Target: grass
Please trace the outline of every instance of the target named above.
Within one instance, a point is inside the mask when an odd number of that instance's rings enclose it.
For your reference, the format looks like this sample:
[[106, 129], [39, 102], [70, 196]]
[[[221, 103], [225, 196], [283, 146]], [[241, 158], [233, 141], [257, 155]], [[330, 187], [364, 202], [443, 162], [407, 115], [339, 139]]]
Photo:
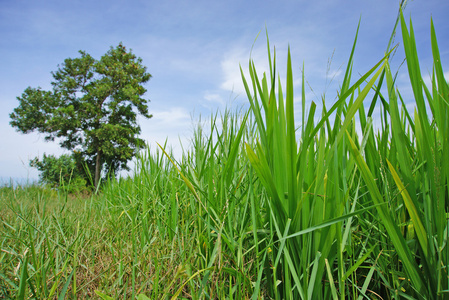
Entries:
[[[424, 85], [420, 71], [412, 27], [400, 14], [397, 21], [401, 28], [408, 69], [416, 106], [412, 112], [407, 109], [389, 64], [390, 48], [373, 68], [356, 80], [351, 79], [357, 37], [351, 52], [337, 101], [329, 108], [324, 100], [318, 123], [316, 105], [312, 101], [307, 114], [303, 75], [301, 128], [295, 126], [293, 76], [290, 52], [287, 58], [286, 86], [282, 87], [276, 69], [276, 56], [267, 42], [270, 73], [258, 75], [254, 62], [249, 61], [249, 77], [242, 76], [251, 110], [227, 110], [211, 115], [209, 124], [196, 127], [189, 147], [176, 162], [165, 145], [144, 151], [138, 158], [135, 176], [107, 182], [98, 195], [75, 197], [34, 186], [23, 188], [4, 187], [0, 189], [0, 298], [16, 299], [210, 299], [445, 299], [449, 297], [448, 255], [449, 201], [448, 177], [449, 173], [449, 88], [442, 69], [435, 31], [432, 23], [431, 40], [434, 62], [431, 86]], [[372, 116], [376, 108], [380, 109], [382, 121], [378, 130], [373, 127]]]

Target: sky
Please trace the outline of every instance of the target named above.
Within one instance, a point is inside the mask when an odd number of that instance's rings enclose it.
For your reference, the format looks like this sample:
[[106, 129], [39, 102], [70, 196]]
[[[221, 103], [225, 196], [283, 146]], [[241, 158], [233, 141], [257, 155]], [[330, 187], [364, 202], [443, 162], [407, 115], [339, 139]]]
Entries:
[[[278, 72], [284, 78], [288, 46], [291, 50], [295, 91], [300, 90], [302, 66], [307, 80], [306, 95], [307, 103], [314, 101], [319, 103], [324, 93], [329, 106], [335, 99], [336, 92], [343, 79], [345, 66], [351, 50], [359, 20], [360, 28], [354, 60], [353, 82], [383, 57], [398, 13], [399, 0], [282, 0], [278, 1], [206, 0], [185, 1], [81, 0], [64, 1], [56, 0], [27, 1], [23, 0], [0, 0], [0, 181], [17, 180], [37, 180], [38, 172], [29, 166], [29, 160], [37, 156], [67, 153], [55, 142], [44, 142], [44, 136], [36, 133], [22, 134], [10, 126], [10, 114], [19, 104], [17, 99], [28, 86], [51, 90], [52, 73], [67, 58], [79, 58], [79, 50], [85, 51], [97, 59], [121, 42], [142, 60], [152, 78], [145, 86], [147, 92], [144, 97], [149, 100], [149, 111], [154, 117], [150, 119], [138, 119], [142, 129], [141, 136], [154, 150], [157, 144], [167, 141], [177, 156], [181, 151], [180, 142], [187, 148], [198, 118], [208, 119], [210, 115], [228, 108], [236, 110], [247, 105], [248, 101], [243, 86], [239, 67], [246, 71], [251, 56], [259, 73], [267, 69], [266, 31], [272, 48], [276, 46]], [[408, 0], [404, 14], [407, 20], [412, 19], [423, 74], [428, 74], [432, 68], [430, 40], [430, 20], [432, 16], [435, 27], [445, 74], [449, 74], [449, 0]], [[400, 29], [393, 42], [399, 46], [391, 62], [392, 70], [400, 70], [397, 82], [399, 90], [408, 86], [406, 65], [401, 65], [404, 56]], [[405, 93], [407, 103], [413, 105], [413, 95]]]

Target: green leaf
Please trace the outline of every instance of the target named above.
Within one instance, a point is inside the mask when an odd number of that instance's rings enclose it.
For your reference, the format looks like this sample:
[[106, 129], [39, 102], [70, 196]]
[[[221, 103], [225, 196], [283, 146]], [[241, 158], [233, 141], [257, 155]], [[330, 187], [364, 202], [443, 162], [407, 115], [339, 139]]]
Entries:
[[106, 294], [103, 293], [97, 290], [94, 291], [101, 299], [106, 300], [113, 300], [115, 299], [111, 297]]
[[151, 299], [146, 296], [147, 295], [141, 294], [139, 294], [137, 298], [137, 300], [149, 300]]

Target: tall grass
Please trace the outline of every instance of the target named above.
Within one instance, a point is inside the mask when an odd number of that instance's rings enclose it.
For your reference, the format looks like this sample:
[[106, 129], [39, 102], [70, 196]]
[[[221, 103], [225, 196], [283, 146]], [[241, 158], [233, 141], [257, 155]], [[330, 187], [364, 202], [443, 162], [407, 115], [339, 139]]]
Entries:
[[[313, 102], [306, 119], [303, 108], [302, 127], [299, 138], [295, 127], [291, 57], [288, 52], [285, 98], [280, 82], [275, 73], [275, 56], [271, 57], [268, 45], [270, 74], [259, 79], [253, 61], [249, 63], [250, 83], [242, 76], [259, 132], [259, 141], [255, 147], [246, 146], [247, 156], [269, 195], [270, 216], [267, 220], [273, 235], [273, 259], [265, 275], [271, 294], [281, 299], [321, 299], [365, 296], [376, 271], [383, 286], [377, 286], [377, 291], [388, 290], [400, 298], [407, 295], [425, 299], [436, 299], [448, 292], [447, 254], [448, 192], [446, 167], [447, 157], [444, 153], [447, 136], [448, 86], [443, 74], [433, 23], [431, 32], [434, 66], [431, 93], [422, 81], [411, 22], [409, 31], [401, 13], [401, 25], [407, 64], [417, 109], [412, 119], [403, 101], [400, 114], [398, 98], [402, 100], [400, 93], [394, 87], [394, 81], [388, 62], [389, 53], [373, 68], [350, 86], [353, 47], [337, 102], [328, 110], [324, 105], [321, 120], [315, 125], [313, 121], [315, 109]], [[371, 88], [376, 90], [372, 104], [379, 95], [382, 99], [383, 118], [382, 129], [374, 138], [370, 116], [366, 116], [363, 104]], [[352, 229], [357, 223], [363, 229], [361, 240]], [[386, 76], [388, 96], [384, 97], [380, 90]], [[355, 129], [357, 114], [363, 135], [358, 137]], [[359, 245], [355, 252], [349, 249], [355, 238]], [[304, 75], [301, 106], [305, 107]], [[374, 205], [377, 214], [364, 212]], [[426, 103], [431, 109], [432, 117], [427, 116]], [[330, 114], [334, 114], [334, 124], [330, 124]]]
[[[442, 69], [435, 31], [431, 25], [431, 42], [434, 64], [430, 87], [425, 85], [420, 70], [412, 24], [407, 25], [401, 13], [399, 19], [407, 63], [416, 109], [407, 111], [406, 101], [395, 85], [396, 76], [389, 64], [391, 47], [375, 66], [357, 80], [353, 79], [352, 66], [355, 59], [357, 33], [336, 102], [329, 108], [324, 98], [321, 113], [313, 102], [306, 111], [305, 74], [302, 78], [300, 128], [294, 107], [293, 68], [289, 50], [287, 58], [286, 86], [282, 87], [275, 54], [267, 41], [269, 74], [259, 74], [253, 61], [249, 61], [249, 77], [242, 76], [251, 110], [227, 110], [213, 114], [208, 122], [197, 124], [190, 144], [177, 161], [165, 145], [144, 151], [138, 157], [134, 176], [106, 182], [99, 194], [82, 198], [34, 187], [24, 189], [9, 187], [0, 188], [0, 298], [70, 299], [83, 298], [120, 299], [377, 299], [444, 299], [449, 297], [448, 256], [449, 200], [448, 182], [449, 162], [448, 112], [449, 88]], [[374, 128], [372, 115], [379, 108], [382, 120], [379, 128]]]
[[[346, 249], [350, 241], [349, 235], [351, 231], [345, 229], [352, 224], [349, 215], [354, 208], [358, 199], [360, 182], [354, 180], [358, 174], [353, 157], [348, 156], [349, 146], [345, 132], [355, 137], [354, 116], [384, 68], [385, 60], [381, 61], [358, 81], [349, 88], [352, 59], [352, 53], [343, 84], [348, 90], [342, 90], [339, 99], [329, 111], [324, 106], [321, 121], [315, 126], [314, 121], [315, 104], [311, 105], [307, 125], [303, 124], [300, 140], [298, 142], [294, 117], [292, 64], [289, 51], [287, 65], [286, 95], [284, 99], [282, 87], [275, 73], [275, 57], [270, 63], [270, 78], [264, 76], [259, 82], [254, 64], [250, 61], [250, 72], [253, 91], [251, 91], [245, 78], [243, 79], [259, 131], [260, 141], [253, 150], [251, 146], [246, 147], [247, 155], [268, 193], [270, 213], [266, 220], [270, 225], [270, 236], [275, 237], [270, 246], [273, 252], [272, 268], [265, 268], [270, 293], [281, 299], [326, 299], [337, 295], [336, 282], [343, 299], [348, 290], [344, 279], [357, 270], [346, 273], [350, 268], [349, 262], [359, 265], [366, 259], [365, 253], [368, 249], [362, 248], [354, 260], [348, 260]], [[328, 117], [336, 111], [335, 123], [331, 125]], [[365, 86], [360, 87], [372, 72], [374, 75]], [[305, 88], [302, 84], [302, 101], [304, 106]], [[357, 88], [362, 91], [355, 95]]]

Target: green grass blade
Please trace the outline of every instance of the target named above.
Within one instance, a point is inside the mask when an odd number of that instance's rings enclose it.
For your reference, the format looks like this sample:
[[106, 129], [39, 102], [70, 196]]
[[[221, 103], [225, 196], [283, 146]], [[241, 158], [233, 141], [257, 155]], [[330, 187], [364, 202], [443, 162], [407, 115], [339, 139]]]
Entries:
[[320, 224], [308, 227], [307, 228], [289, 235], [281, 238], [280, 237], [280, 241], [300, 236], [320, 229], [328, 227], [332, 225], [343, 221], [354, 216], [359, 215], [364, 212], [365, 212], [382, 205], [386, 205], [386, 203], [377, 203], [379, 204], [372, 205], [356, 211], [328, 220]]
[[347, 66], [344, 77], [340, 93], [345, 93], [349, 88], [352, 72], [353, 63], [354, 59], [354, 55], [357, 42], [358, 35], [361, 21], [360, 17], [359, 20], [354, 40]]
[[294, 120], [294, 106], [293, 83], [292, 67], [290, 49], [288, 50], [287, 67], [287, 80], [286, 87], [287, 85], [286, 98], [286, 109], [287, 141], [287, 155], [286, 168], [288, 184], [288, 190], [289, 204], [288, 211], [292, 213], [296, 211], [297, 188], [297, 174], [295, 164], [297, 160], [296, 134]]
[[16, 299], [19, 300], [24, 300], [26, 297], [26, 289], [28, 277], [28, 271], [27, 273], [28, 265], [28, 255], [25, 254], [25, 258], [22, 262], [22, 269], [20, 278], [19, 289]]
[[358, 300], [362, 300], [364, 295], [366, 298], [370, 298], [366, 295], [367, 288], [368, 290], [369, 285], [371, 282], [372, 277], [376, 269], [375, 270], [374, 266], [372, 267], [371, 267], [369, 272], [368, 273], [364, 282], [361, 290], [361, 294], [358, 298]]
[[427, 234], [420, 217], [418, 211], [411, 198], [407, 190], [398, 175], [394, 168], [388, 159], [386, 159], [390, 171], [404, 201], [406, 207], [414, 226], [414, 229], [417, 235], [420, 244], [423, 250], [426, 260], [429, 260], [429, 252], [428, 254], [429, 249], [428, 240]]
[[315, 261], [314, 259], [312, 271], [310, 277], [308, 289], [308, 300], [312, 300], [313, 295], [313, 291], [315, 284], [317, 280], [317, 273], [319, 265], [319, 261], [321, 257], [321, 253], [318, 251], [317, 253], [316, 251]]
[[[343, 94], [339, 96], [339, 98], [323, 117], [314, 129], [310, 134], [310, 136], [315, 136], [322, 126], [328, 119], [333, 112], [344, 103], [349, 96], [357, 89], [361, 86], [361, 84], [367, 80], [367, 78], [383, 64], [385, 64], [386, 58], [391, 52], [391, 51], [383, 58], [372, 68], [366, 73]], [[378, 75], [372, 77], [377, 79]], [[382, 67], [378, 71], [382, 72]], [[370, 87], [368, 91], [372, 88]]]
[[73, 269], [66, 281], [58, 297], [58, 300], [64, 300], [66, 298], [66, 294], [70, 285], [71, 280], [73, 275], [75, 274], [76, 268], [73, 268]]
[[186, 284], [188, 283], [193, 279], [198, 276], [202, 273], [206, 271], [209, 271], [214, 269], [214, 267], [211, 267], [207, 268], [199, 270], [196, 272], [185, 281], [179, 288], [176, 292], [171, 298], [171, 300], [175, 300], [178, 299], [179, 296], [183, 290]]
[[326, 257], [325, 262], [326, 268], [330, 284], [331, 291], [333, 299], [336, 300], [338, 299], [338, 297], [334, 281], [332, 274], [332, 272], [329, 265], [328, 259]]
[[178, 172], [189, 189], [193, 194], [198, 201], [200, 201], [200, 198], [198, 194], [190, 181], [181, 171], [175, 163], [171, 158], [170, 156], [160, 144], [157, 144], [171, 162]]
[[371, 254], [374, 250], [376, 246], [375, 244], [373, 247], [366, 252], [363, 256], [358, 259], [356, 263], [351, 266], [342, 278], [341, 280], [345, 281], [354, 271], [356, 271], [359, 266], [369, 258]]
[[[417, 291], [418, 291], [422, 294], [429, 294], [427, 290], [427, 285], [421, 274], [417, 264], [410, 250], [407, 246], [405, 241], [399, 229], [385, 206], [381, 205], [376, 207], [381, 221], [385, 227], [390, 238], [404, 266], [409, 277]], [[378, 188], [375, 180], [365, 161], [360, 154], [355, 144], [349, 134], [346, 135], [350, 143], [352, 152], [356, 160], [358, 167], [367, 186], [374, 203], [377, 204], [383, 204], [385, 202]]]
[[241, 138], [242, 138], [245, 128], [247, 119], [248, 119], [249, 112], [247, 112], [244, 117], [241, 124], [240, 123], [240, 128], [237, 135], [233, 141], [232, 142], [232, 146], [227, 159], [225, 168], [224, 172], [228, 183], [231, 182], [232, 174], [234, 169], [235, 161], [237, 157], [238, 151], [240, 147]]

